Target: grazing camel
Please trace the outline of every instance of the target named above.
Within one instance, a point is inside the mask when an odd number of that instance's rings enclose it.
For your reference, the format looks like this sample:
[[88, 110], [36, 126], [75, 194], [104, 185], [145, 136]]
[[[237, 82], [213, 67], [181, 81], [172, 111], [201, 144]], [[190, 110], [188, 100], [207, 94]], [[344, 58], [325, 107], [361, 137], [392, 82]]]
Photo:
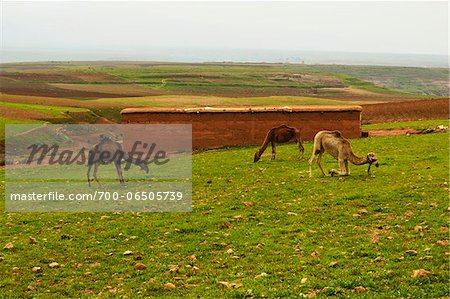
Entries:
[[281, 126], [270, 129], [266, 136], [264, 141], [260, 149], [255, 153], [254, 158], [254, 162], [259, 161], [261, 156], [266, 149], [269, 143], [271, 144], [272, 148], [272, 155], [271, 160], [275, 160], [276, 150], [276, 143], [284, 143], [294, 139], [298, 146], [300, 155], [303, 156], [304, 148], [302, 144], [302, 140], [300, 135], [300, 131], [294, 127], [290, 127], [286, 125], [281, 125]]
[[[320, 163], [321, 161], [322, 155], [325, 151], [339, 161], [340, 171], [340, 175], [345, 176], [349, 175], [348, 161], [355, 165], [360, 165], [369, 164], [368, 172], [370, 173], [370, 168], [373, 163], [378, 168], [377, 156], [373, 153], [369, 153], [364, 157], [359, 157], [354, 154], [348, 140], [344, 138], [339, 131], [319, 131], [314, 138], [314, 143], [313, 152], [309, 162], [310, 169], [309, 170], [311, 178], [312, 176], [312, 165], [317, 156], [317, 163], [323, 175], [326, 175]], [[329, 174], [334, 175], [338, 173], [334, 170], [330, 170]]]
[[122, 160], [137, 165], [144, 171], [148, 174], [149, 170], [147, 164], [145, 160], [136, 159], [131, 157], [126, 153], [124, 151], [120, 143], [112, 140], [108, 137], [101, 135], [101, 139], [100, 142], [93, 146], [93, 148], [89, 151], [88, 162], [87, 178], [89, 186], [91, 186], [90, 173], [92, 166], [94, 166], [93, 176], [95, 180], [99, 183], [96, 174], [97, 174], [98, 166], [101, 164], [105, 164], [114, 163], [121, 184], [125, 183], [122, 172], [121, 164]]

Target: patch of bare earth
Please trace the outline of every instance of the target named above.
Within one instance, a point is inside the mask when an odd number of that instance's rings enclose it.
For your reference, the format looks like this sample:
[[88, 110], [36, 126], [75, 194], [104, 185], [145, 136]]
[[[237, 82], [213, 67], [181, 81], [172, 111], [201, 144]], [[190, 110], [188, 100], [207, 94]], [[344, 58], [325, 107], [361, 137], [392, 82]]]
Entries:
[[70, 99], [36, 96], [16, 95], [4, 94], [0, 93], [0, 100], [7, 102], [42, 105], [55, 106], [77, 107], [84, 108], [100, 108], [104, 107], [113, 108], [123, 108], [127, 106], [123, 104], [105, 103], [95, 101]]
[[98, 117], [96, 121], [96, 124], [112, 124], [116, 122], [113, 122], [106, 118], [102, 117]]
[[396, 102], [403, 101], [415, 100], [420, 98], [412, 96], [399, 95], [395, 94], [383, 93], [379, 93], [366, 90], [349, 87], [343, 88], [323, 88], [320, 90], [323, 95], [326, 95], [330, 98], [338, 100], [349, 101], [358, 101], [370, 103]]
[[80, 81], [93, 82], [123, 82], [127, 81], [122, 78], [107, 74], [78, 72], [63, 70], [46, 70], [44, 71], [34, 71], [12, 72], [4, 72], [0, 73], [0, 78], [7, 78], [18, 81], [37, 82], [76, 82]]
[[449, 112], [450, 100], [445, 98], [443, 99], [438, 99], [420, 100], [390, 103], [366, 104], [362, 105], [363, 109], [362, 120], [364, 124], [371, 123], [383, 123], [418, 120], [435, 119], [447, 119], [449, 116]]
[[370, 138], [371, 137], [385, 137], [390, 136], [409, 135], [426, 134], [447, 132], [448, 129], [441, 129], [437, 128], [433, 129], [419, 130], [411, 128], [398, 128], [394, 129], [390, 128], [392, 129], [376, 129], [368, 130]]
[[24, 81], [20, 81], [14, 80], [10, 78], [0, 77], [0, 92], [10, 94], [19, 95], [40, 96], [60, 98], [87, 98], [85, 99], [93, 98], [118, 97], [123, 97], [123, 94], [114, 94], [88, 91], [70, 90], [54, 87], [48, 84], [44, 83], [37, 83], [39, 82], [29, 83]]
[[160, 91], [146, 88], [142, 86], [134, 84], [77, 84], [59, 83], [49, 85], [63, 89], [69, 90], [73, 90], [87, 92], [98, 92], [107, 94], [112, 95], [121, 95], [125, 97], [134, 96], [142, 96], [163, 95], [164, 93]]
[[417, 134], [417, 131], [414, 129], [404, 128], [401, 128], [397, 129], [378, 129], [368, 130], [370, 138], [371, 137], [380, 137], [393, 136], [406, 135]]
[[24, 110], [8, 107], [0, 107], [0, 116], [2, 117], [16, 119], [21, 119], [25, 120], [32, 119], [40, 119], [51, 118], [52, 116], [53, 115], [41, 112], [40, 112]]

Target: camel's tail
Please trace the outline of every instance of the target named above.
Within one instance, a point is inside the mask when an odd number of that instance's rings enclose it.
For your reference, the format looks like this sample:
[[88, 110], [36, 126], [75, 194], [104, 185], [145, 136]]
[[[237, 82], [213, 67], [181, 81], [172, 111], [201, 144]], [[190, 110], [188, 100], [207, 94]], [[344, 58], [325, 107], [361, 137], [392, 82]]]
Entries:
[[299, 130], [295, 128], [294, 131], [294, 137], [295, 141], [301, 152], [303, 155], [304, 150], [303, 143], [300, 132]]

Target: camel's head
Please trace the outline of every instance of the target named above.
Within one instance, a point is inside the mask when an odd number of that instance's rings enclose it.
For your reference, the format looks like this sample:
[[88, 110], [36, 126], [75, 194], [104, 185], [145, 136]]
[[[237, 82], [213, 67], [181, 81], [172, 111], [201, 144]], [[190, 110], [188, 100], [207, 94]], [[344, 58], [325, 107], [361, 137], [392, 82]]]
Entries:
[[260, 157], [259, 152], [256, 152], [254, 156], [254, 162], [258, 162], [260, 159]]
[[148, 162], [144, 160], [140, 162], [138, 163], [140, 164], [138, 164], [141, 170], [147, 172], [145, 173], [149, 173], [149, 169], [147, 163]]
[[370, 168], [373, 163], [376, 167], [379, 167], [378, 159], [376, 154], [371, 152], [367, 154], [367, 158], [369, 165], [368, 172], [370, 172]]

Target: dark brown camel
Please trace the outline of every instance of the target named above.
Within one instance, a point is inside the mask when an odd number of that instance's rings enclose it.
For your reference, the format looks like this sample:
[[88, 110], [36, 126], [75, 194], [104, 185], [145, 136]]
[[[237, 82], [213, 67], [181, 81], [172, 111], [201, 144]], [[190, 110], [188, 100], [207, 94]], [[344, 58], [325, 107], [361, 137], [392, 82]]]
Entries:
[[100, 142], [93, 146], [93, 147], [89, 152], [88, 163], [87, 178], [89, 186], [91, 186], [90, 173], [92, 166], [94, 166], [93, 176], [95, 180], [99, 183], [96, 174], [97, 174], [98, 166], [101, 164], [105, 164], [114, 163], [117, 171], [120, 183], [123, 184], [125, 183], [122, 172], [121, 164], [122, 160], [139, 166], [139, 167], [148, 174], [149, 170], [146, 161], [132, 158], [126, 153], [124, 151], [120, 143], [112, 140], [108, 137], [102, 135]]
[[261, 156], [266, 149], [269, 143], [271, 144], [272, 148], [272, 155], [271, 160], [275, 160], [276, 150], [276, 143], [284, 143], [294, 139], [298, 146], [300, 155], [303, 156], [304, 148], [302, 144], [302, 140], [300, 135], [300, 131], [294, 127], [290, 127], [286, 125], [281, 125], [281, 126], [270, 129], [266, 136], [264, 141], [260, 149], [255, 153], [254, 158], [254, 162], [259, 161]]

